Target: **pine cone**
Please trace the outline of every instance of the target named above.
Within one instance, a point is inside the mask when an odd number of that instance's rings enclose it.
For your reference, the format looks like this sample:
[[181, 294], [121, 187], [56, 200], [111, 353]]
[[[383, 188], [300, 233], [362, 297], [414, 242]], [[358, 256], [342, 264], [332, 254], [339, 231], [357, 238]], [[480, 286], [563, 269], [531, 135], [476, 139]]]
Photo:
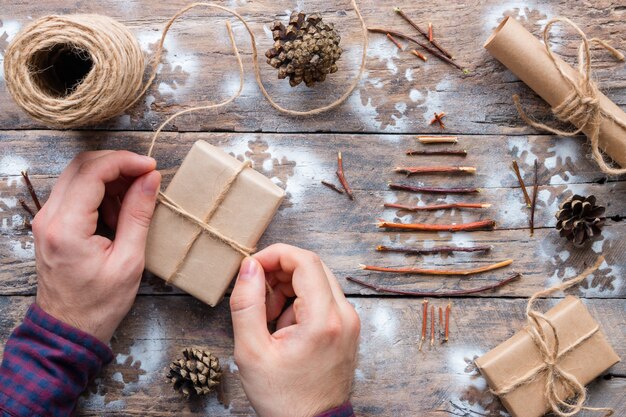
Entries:
[[219, 383], [222, 374], [219, 359], [209, 352], [197, 349], [188, 348], [183, 350], [183, 358], [177, 360], [171, 363], [167, 378], [173, 383], [174, 389], [182, 393], [185, 397], [189, 397], [194, 392], [198, 395], [204, 395], [212, 392]]
[[601, 228], [604, 224], [605, 218], [603, 215], [605, 211], [605, 207], [597, 205], [595, 196], [584, 197], [579, 195], [574, 195], [561, 204], [560, 209], [556, 214], [557, 222], [556, 228], [559, 232], [561, 237], [565, 237], [576, 245], [581, 246], [591, 238], [601, 233]]
[[304, 81], [306, 86], [310, 87], [316, 82], [323, 82], [328, 74], [336, 72], [338, 68], [335, 62], [340, 58], [342, 50], [339, 46], [340, 38], [332, 23], [325, 24], [319, 14], [312, 14], [307, 18], [304, 12], [292, 12], [287, 28], [279, 21], [274, 22], [271, 28], [275, 44], [266, 53], [267, 63], [278, 70], [278, 79], [289, 77], [289, 83], [293, 88]]

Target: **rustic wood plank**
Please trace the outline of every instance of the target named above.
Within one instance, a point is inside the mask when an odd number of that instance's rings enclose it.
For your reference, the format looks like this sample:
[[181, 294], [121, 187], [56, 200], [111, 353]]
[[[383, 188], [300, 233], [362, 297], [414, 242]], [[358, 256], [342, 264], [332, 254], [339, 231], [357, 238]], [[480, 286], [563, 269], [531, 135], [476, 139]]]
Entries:
[[[482, 134], [524, 134], [532, 132], [518, 117], [511, 101], [511, 94], [520, 93], [530, 113], [544, 119], [548, 117], [548, 107], [514, 76], [487, 54], [482, 45], [504, 16], [514, 16], [537, 36], [548, 19], [558, 16], [572, 17], [589, 35], [611, 40], [617, 49], [626, 50], [626, 38], [620, 24], [626, 16], [622, 1], [578, 2], [555, 0], [524, 7], [517, 3], [472, 0], [464, 3], [441, 2], [426, 8], [410, 3], [401, 4], [404, 10], [422, 24], [433, 22], [437, 39], [472, 71], [469, 76], [433, 58], [424, 64], [408, 52], [400, 52], [381, 35], [371, 34], [366, 74], [352, 97], [332, 114], [297, 120], [277, 113], [263, 99], [252, 75], [249, 40], [240, 24], [235, 25], [238, 45], [245, 57], [246, 84], [242, 97], [222, 112], [185, 116], [176, 121], [174, 128], [180, 130], [286, 131], [417, 132], [437, 132], [439, 128], [427, 125], [435, 110], [448, 113], [446, 124], [451, 132]], [[238, 75], [224, 26], [226, 15], [199, 10], [176, 23], [166, 44], [167, 50], [158, 79], [138, 105], [126, 113], [97, 127], [102, 129], [151, 130], [169, 115], [187, 106], [221, 100], [236, 90]], [[151, 54], [166, 20], [188, 1], [184, 0], [155, 4], [149, 0], [85, 2], [76, 3], [65, 0], [50, 0], [36, 5], [20, 2], [6, 4], [0, 17], [0, 62], [7, 46], [21, 27], [35, 18], [52, 13], [103, 13], [122, 20], [138, 38], [145, 52]], [[340, 61], [340, 70], [323, 85], [311, 90], [303, 86], [292, 89], [260, 58], [265, 83], [276, 100], [290, 108], [312, 108], [329, 102], [340, 95], [355, 74], [361, 51], [361, 33], [349, 1], [345, 0], [333, 6], [322, 0], [313, 0], [307, 3], [305, 11], [321, 11], [326, 19], [335, 23], [342, 34], [344, 53]], [[268, 25], [276, 18], [285, 19], [293, 3], [260, 1], [256, 2], [234, 2], [229, 4], [248, 19], [258, 38], [261, 54], [272, 45]], [[618, 105], [626, 105], [626, 66], [615, 63], [607, 53], [594, 53], [596, 79]], [[412, 29], [393, 12], [394, 2], [358, 1], [367, 25], [393, 28], [411, 33]], [[4, 129], [28, 129], [42, 127], [14, 105], [5, 87], [0, 89], [0, 125]], [[573, 63], [579, 41], [570, 31], [556, 30], [553, 37], [556, 51]], [[0, 69], [0, 86], [4, 86], [4, 78]]]
[[[438, 267], [456, 265], [461, 267], [510, 258], [515, 260], [512, 269], [526, 274], [523, 280], [500, 291], [501, 295], [527, 296], [546, 285], [574, 275], [603, 252], [608, 262], [580, 293], [590, 297], [623, 297], [626, 292], [621, 277], [626, 268], [624, 257], [626, 226], [621, 220], [625, 216], [626, 181], [613, 181], [602, 185], [592, 181], [598, 177], [596, 165], [582, 157], [585, 147], [577, 139], [563, 139], [563, 146], [556, 146], [555, 137], [531, 136], [527, 144], [524, 138], [493, 136], [461, 136], [459, 147], [468, 149], [469, 155], [462, 163], [478, 166], [478, 173], [470, 177], [431, 176], [424, 179], [407, 179], [390, 171], [392, 167], [411, 163], [422, 159], [403, 155], [405, 149], [416, 145], [413, 136], [378, 137], [371, 135], [296, 135], [204, 133], [166, 134], [157, 155], [167, 183], [192, 143], [199, 139], [205, 139], [238, 157], [251, 159], [258, 170], [286, 189], [288, 197], [259, 246], [281, 241], [318, 251], [340, 279], [346, 291], [352, 294], [371, 293], [343, 280], [347, 276], [365, 277], [382, 284], [424, 289], [483, 286], [484, 281], [505, 276], [507, 271], [499, 271], [461, 283], [457, 278], [439, 279], [407, 277], [361, 272], [357, 266], [362, 263], [396, 266], [411, 264]], [[0, 133], [0, 148], [5, 155], [0, 166], [0, 234], [5, 238], [0, 241], [0, 294], [33, 294], [35, 284], [32, 237], [23, 226], [24, 213], [18, 203], [19, 198], [29, 199], [18, 171], [27, 168], [44, 200], [58, 175], [75, 154], [83, 150], [111, 148], [145, 152], [150, 133], [57, 132], [12, 131]], [[609, 220], [602, 237], [587, 250], [574, 248], [556, 235], [554, 214], [562, 200], [573, 193], [593, 194], [608, 207]], [[395, 210], [382, 210], [382, 202], [398, 202], [410, 204], [459, 201], [458, 197], [417, 196], [388, 190], [387, 183], [391, 180], [440, 186], [481, 186], [484, 192], [470, 200], [491, 202], [495, 206], [483, 212], [462, 211], [410, 214]], [[378, 217], [396, 221], [466, 222], [489, 217], [496, 220], [501, 231], [457, 234], [402, 233], [377, 230], [375, 223]], [[375, 253], [374, 248], [380, 244], [442, 245], [451, 243], [462, 245], [487, 244], [495, 247], [490, 255], [466, 254], [414, 258], [401, 255]], [[530, 166], [536, 157], [540, 160], [542, 185], [538, 198], [537, 226], [541, 229], [530, 239], [527, 227], [528, 216], [517, 181], [509, 165], [512, 158], [518, 159], [528, 184], [532, 183]], [[334, 180], [336, 150], [344, 151], [346, 174], [357, 194], [353, 202], [320, 185], [322, 179]], [[146, 276], [140, 293], [177, 292], [157, 278]], [[452, 158], [432, 157], [423, 163], [434, 164], [441, 160], [456, 163]]]
[[[80, 402], [79, 415], [86, 416], [172, 415], [183, 416], [200, 415], [223, 416], [229, 415], [250, 416], [254, 414], [242, 390], [232, 355], [233, 337], [227, 301], [212, 309], [187, 296], [164, 297], [143, 296], [138, 298], [133, 309], [116, 334], [112, 344], [116, 358], [90, 388]], [[402, 299], [374, 299], [351, 298], [362, 320], [362, 336], [353, 400], [358, 416], [388, 416], [409, 415], [434, 416], [443, 414], [440, 410], [454, 410], [451, 403], [493, 416], [500, 416], [501, 405], [487, 390], [485, 382], [472, 365], [473, 357], [481, 355], [510, 336], [524, 325], [523, 314], [526, 302], [522, 299], [455, 299], [451, 317], [451, 338], [448, 345], [439, 345], [418, 353], [418, 341], [421, 325], [421, 304], [418, 300]], [[215, 397], [187, 402], [177, 395], [165, 381], [164, 373], [170, 361], [177, 356], [182, 348], [191, 345], [208, 347], [220, 357], [225, 373], [223, 398], [227, 405], [220, 405]], [[607, 333], [608, 340], [622, 358], [626, 353], [626, 314], [621, 300], [583, 300]], [[618, 416], [626, 412], [625, 379], [619, 378], [597, 380], [589, 386], [590, 405], [614, 406]], [[4, 345], [10, 331], [20, 320], [32, 298], [28, 297], [0, 297], [0, 345]], [[626, 366], [622, 361], [609, 371], [614, 374], [625, 374]], [[541, 302], [541, 308], [554, 304], [557, 300]], [[445, 305], [446, 301], [432, 301], [437, 305]]]

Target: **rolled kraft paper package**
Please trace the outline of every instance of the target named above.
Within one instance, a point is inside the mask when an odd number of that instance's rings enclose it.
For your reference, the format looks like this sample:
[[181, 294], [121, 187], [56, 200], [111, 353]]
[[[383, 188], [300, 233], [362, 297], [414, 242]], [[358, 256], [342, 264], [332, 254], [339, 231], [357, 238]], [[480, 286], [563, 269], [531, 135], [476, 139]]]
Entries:
[[[164, 193], [169, 200], [231, 240], [244, 247], [253, 248], [271, 221], [284, 196], [284, 191], [269, 179], [253, 169], [242, 167], [242, 162], [203, 141], [196, 141]], [[146, 269], [211, 306], [219, 303], [238, 270], [244, 255], [225, 242], [205, 231], [189, 219], [178, 214], [161, 202], [157, 206], [150, 228], [146, 249]]]
[[[507, 16], [500, 24], [484, 45], [491, 55], [497, 59], [541, 97], [553, 108], [561, 104], [571, 92], [571, 87], [563, 78], [550, 58], [543, 44], [517, 21]], [[601, 149], [622, 167], [626, 169], [626, 129], [603, 116], [601, 125], [598, 144]], [[626, 120], [626, 113], [599, 91], [598, 93], [599, 102], [602, 112], [609, 114], [617, 119]], [[577, 79], [581, 76], [576, 70], [559, 58], [555, 56], [557, 62], [568, 76]], [[584, 134], [589, 135], [591, 130], [589, 126], [583, 129]]]

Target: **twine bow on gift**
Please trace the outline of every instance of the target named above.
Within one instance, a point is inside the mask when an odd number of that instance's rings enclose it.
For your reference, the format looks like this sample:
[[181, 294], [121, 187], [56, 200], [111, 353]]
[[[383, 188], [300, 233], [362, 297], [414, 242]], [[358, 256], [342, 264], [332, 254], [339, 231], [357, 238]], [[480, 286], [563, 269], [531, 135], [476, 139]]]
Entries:
[[[543, 130], [562, 136], [574, 136], [589, 128], [588, 136], [593, 156], [602, 171], [609, 175], [621, 175], [626, 173], [626, 169], [613, 168], [606, 163], [599, 146], [600, 126], [604, 117], [626, 130], [626, 120], [619, 118], [602, 110], [600, 105], [597, 85], [592, 79], [590, 43], [595, 43], [607, 50], [619, 61], [624, 61], [624, 55], [604, 41], [597, 38], [588, 39], [586, 35], [577, 25], [567, 18], [562, 17], [549, 20], [544, 29], [543, 36], [546, 52], [560, 74], [572, 88], [571, 93], [564, 99], [562, 103], [552, 109], [557, 119], [577, 125], [579, 128], [573, 131], [566, 131], [552, 127], [532, 119], [525, 113], [521, 106], [518, 95], [513, 95], [513, 100], [520, 116], [525, 122], [536, 129]], [[557, 22], [565, 22], [575, 29], [582, 39], [578, 52], [578, 69], [579, 77], [573, 77], [567, 74], [563, 67], [557, 61], [551, 49], [549, 39], [550, 28]]]
[[[504, 396], [524, 385], [534, 380], [541, 374], [545, 374], [545, 396], [551, 410], [556, 416], [563, 417], [573, 416], [584, 410], [605, 412], [604, 417], [612, 416], [613, 412], [611, 408], [596, 408], [583, 406], [587, 396], [585, 388], [575, 376], [560, 368], [558, 364], [561, 358], [568, 354], [595, 335], [599, 329], [598, 325], [575, 341], [566, 349], [560, 352], [560, 341], [555, 327], [551, 320], [542, 313], [532, 308], [538, 298], [543, 297], [558, 291], [563, 291], [581, 282], [590, 274], [597, 270], [604, 261], [604, 257], [600, 256], [594, 265], [588, 268], [576, 277], [548, 289], [537, 292], [529, 300], [526, 310], [526, 316], [528, 324], [526, 329], [541, 354], [542, 364], [508, 385], [496, 391], [492, 391], [495, 395]], [[570, 395], [576, 399], [572, 404], [559, 396], [558, 391], [563, 388]], [[541, 322], [547, 323], [554, 343], [549, 342], [548, 335], [544, 332]]]

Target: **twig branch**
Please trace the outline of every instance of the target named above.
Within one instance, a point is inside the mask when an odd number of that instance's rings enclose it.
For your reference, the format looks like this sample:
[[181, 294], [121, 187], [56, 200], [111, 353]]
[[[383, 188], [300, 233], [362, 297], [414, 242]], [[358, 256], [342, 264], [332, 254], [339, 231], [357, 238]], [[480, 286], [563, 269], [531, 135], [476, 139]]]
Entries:
[[465, 247], [439, 246], [428, 248], [393, 247], [378, 245], [376, 251], [404, 253], [408, 255], [414, 255], [429, 254], [442, 253], [465, 252], [486, 252], [491, 250], [493, 246], [483, 245], [481, 246]]
[[432, 26], [429, 22], [429, 31], [428, 33], [424, 31], [398, 7], [395, 7], [394, 10], [397, 13], [404, 19], [430, 42], [434, 46], [442, 53], [448, 58], [452, 59], [453, 58], [452, 54], [451, 54], [442, 47], [433, 39], [432, 34]]
[[464, 157], [468, 155], [466, 150], [459, 150], [443, 149], [441, 150], [407, 150], [404, 154], [411, 156], [436, 155], [441, 155], [460, 156]]
[[530, 223], [530, 235], [533, 236], [534, 234], [534, 221], [536, 205], [536, 201], [538, 192], [538, 162], [535, 158], [534, 167], [534, 179], [533, 194], [531, 206]]
[[414, 166], [416, 167], [397, 167], [393, 170], [399, 173], [403, 173], [408, 175], [421, 174], [446, 173], [463, 173], [472, 174], [476, 173], [476, 168], [468, 166], [433, 166], [421, 167]]
[[504, 286], [521, 277], [521, 274], [515, 272], [515, 274], [503, 280], [485, 286], [463, 290], [441, 291], [418, 291], [400, 290], [392, 288], [374, 285], [352, 277], [346, 277], [347, 280], [379, 292], [417, 297], [440, 297], [444, 298], [464, 296], [494, 289]]
[[429, 144], [450, 143], [457, 143], [459, 139], [455, 136], [418, 136], [418, 141], [419, 141], [424, 144]]
[[361, 269], [369, 271], [393, 273], [402, 274], [423, 275], [459, 276], [467, 276], [486, 272], [505, 267], [511, 264], [514, 260], [508, 259], [497, 263], [475, 268], [465, 269], [429, 269], [409, 267], [401, 268], [392, 268], [368, 265], [360, 265]]
[[416, 223], [400, 223], [388, 222], [380, 219], [376, 227], [383, 228], [419, 231], [438, 232], [442, 231], [453, 232], [465, 231], [484, 230], [493, 230], [496, 224], [494, 220], [485, 220], [468, 223], [452, 224], [438, 224]]
[[517, 161], [513, 160], [512, 165], [514, 171], [517, 177], [524, 196], [524, 197], [527, 207], [531, 208], [531, 201], [529, 196], [525, 185], [521, 175]]
[[429, 211], [447, 209], [480, 209], [487, 208], [491, 207], [491, 204], [483, 203], [460, 203], [440, 204], [436, 205], [414, 206], [410, 206], [392, 203], [385, 203], [383, 207], [388, 208], [397, 209], [409, 211]]
[[388, 33], [386, 35], [389, 40], [396, 45], [397, 48], [402, 51], [403, 50], [402, 46], [393, 36]]
[[35, 217], [35, 213], [32, 210], [23, 199], [19, 199], [19, 202], [22, 208], [33, 218]]
[[447, 188], [433, 187], [411, 186], [401, 184], [389, 183], [389, 188], [393, 190], [407, 191], [411, 192], [424, 193], [447, 194], [468, 194], [479, 193], [481, 189], [475, 188]]
[[335, 191], [340, 194], [343, 194], [344, 192], [344, 191], [340, 189], [334, 184], [324, 180], [322, 180], [321, 183], [325, 186]]
[[338, 152], [338, 168], [336, 172], [336, 174], [340, 182], [346, 193], [351, 200], [355, 200], [351, 189], [349, 186], [347, 181], [345, 177], [343, 166], [343, 160], [341, 152]]
[[427, 325], [428, 309], [428, 305], [429, 301], [425, 299], [423, 301], [423, 313], [422, 332], [421, 337], [418, 349], [418, 351], [422, 351], [423, 344], [425, 340], [426, 336]]
[[28, 171], [21, 171], [21, 174], [25, 181], [27, 188], [36, 207], [38, 211], [39, 210], [41, 209], [41, 205], [33, 186], [28, 175]]

